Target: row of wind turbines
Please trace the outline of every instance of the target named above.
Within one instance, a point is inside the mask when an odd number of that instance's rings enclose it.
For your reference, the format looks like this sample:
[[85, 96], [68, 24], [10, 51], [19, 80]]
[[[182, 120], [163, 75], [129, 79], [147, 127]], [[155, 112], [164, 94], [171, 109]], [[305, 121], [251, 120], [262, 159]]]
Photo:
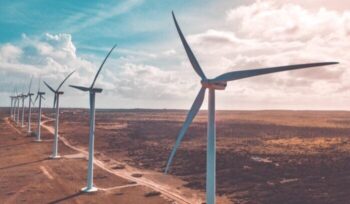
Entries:
[[[168, 173], [173, 159], [180, 144], [185, 135], [187, 130], [201, 107], [205, 97], [206, 89], [209, 93], [208, 104], [207, 148], [206, 177], [206, 204], [215, 204], [216, 180], [216, 138], [215, 115], [215, 90], [225, 90], [228, 82], [256, 76], [291, 70], [310, 68], [329, 65], [338, 64], [338, 62], [325, 62], [301, 64], [255, 69], [236, 71], [225, 73], [209, 80], [204, 73], [196, 58], [186, 40], [175, 17], [174, 12], [172, 12], [173, 21], [189, 60], [194, 70], [200, 77], [201, 88], [191, 108], [188, 113], [184, 123], [178, 134], [176, 141], [172, 150], [165, 168], [165, 173]], [[94, 87], [96, 81], [106, 61], [116, 46], [113, 46], [103, 61], [96, 74], [91, 85], [87, 87], [72, 85], [70, 87], [89, 93], [90, 112], [89, 117], [90, 122], [89, 137], [89, 151], [88, 162], [87, 185], [81, 190], [85, 192], [92, 192], [98, 190], [93, 183], [94, 144], [95, 120], [95, 97], [96, 93], [101, 93], [103, 89]], [[41, 106], [45, 93], [40, 90], [40, 79], [39, 82], [39, 88], [35, 100], [31, 98], [34, 94], [29, 91], [33, 80], [31, 80], [28, 93], [11, 96], [11, 106], [10, 113], [12, 118], [18, 126], [24, 127], [24, 121], [25, 99], [29, 97], [28, 110], [28, 133], [31, 133], [31, 107], [39, 98], [38, 111], [38, 129], [36, 133], [36, 141], [40, 141], [42, 108]], [[47, 87], [54, 95], [54, 100], [53, 107], [55, 110], [55, 128], [54, 139], [51, 158], [56, 159], [60, 157], [58, 153], [58, 149], [59, 109], [59, 98], [64, 92], [59, 90], [66, 81], [74, 72], [73, 70], [61, 83], [57, 89], [52, 88], [45, 80], [44, 83]], [[19, 116], [20, 108], [20, 100], [22, 103], [21, 125]]]

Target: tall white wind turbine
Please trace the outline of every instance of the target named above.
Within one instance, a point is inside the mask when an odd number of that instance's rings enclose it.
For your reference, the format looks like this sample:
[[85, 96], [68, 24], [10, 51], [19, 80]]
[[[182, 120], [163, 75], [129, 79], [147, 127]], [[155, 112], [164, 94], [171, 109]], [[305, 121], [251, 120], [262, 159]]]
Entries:
[[16, 124], [17, 122], [17, 109], [18, 99], [19, 101], [18, 97], [17, 88], [15, 88], [14, 102], [13, 113], [13, 120]]
[[189, 46], [176, 20], [174, 13], [172, 12], [174, 22], [179, 35], [188, 57], [195, 71], [201, 77], [201, 88], [194, 102], [178, 135], [178, 137], [171, 153], [169, 157], [165, 171], [167, 173], [177, 149], [179, 146], [189, 126], [198, 112], [203, 102], [206, 89], [209, 89], [208, 108], [207, 147], [206, 181], [206, 204], [215, 204], [216, 174], [216, 138], [215, 115], [215, 90], [223, 90], [226, 88], [227, 82], [266, 74], [291, 70], [336, 64], [338, 62], [327, 62], [319, 63], [301, 64], [285, 66], [267, 68], [246, 70], [229, 72], [218, 76], [212, 79], [207, 79]]
[[32, 96], [35, 94], [31, 93], [31, 88], [33, 76], [30, 81], [29, 87], [27, 95], [29, 104], [28, 105], [28, 134], [32, 133], [31, 132], [31, 115], [32, 109], [31, 111], [32, 100]]
[[50, 158], [55, 159], [60, 157], [58, 154], [58, 135], [59, 117], [59, 96], [63, 94], [65, 92], [59, 91], [62, 86], [64, 83], [75, 71], [73, 71], [63, 80], [56, 90], [54, 89], [44, 81], [44, 84], [54, 93], [54, 97], [53, 108], [57, 109], [56, 110], [55, 115], [56, 116], [55, 121], [55, 131], [53, 147], [53, 152]]
[[18, 125], [19, 127], [20, 119], [19, 120], [20, 113], [20, 104], [21, 94], [18, 94], [17, 97], [17, 113], [15, 111], [15, 114], [17, 114], [16, 120], [17, 127]]
[[22, 108], [21, 123], [21, 127], [24, 127], [24, 120], [25, 106], [25, 98], [28, 96], [22, 93], [21, 95], [22, 103]]
[[33, 103], [33, 107], [34, 105], [39, 98], [38, 111], [38, 124], [36, 136], [36, 140], [34, 141], [39, 142], [41, 141], [41, 125], [42, 109], [42, 99], [45, 99], [43, 95], [45, 95], [45, 92], [40, 91], [41, 85], [41, 79], [39, 79], [39, 83], [38, 88], [37, 95]]
[[93, 172], [94, 150], [94, 143], [95, 121], [95, 94], [97, 93], [101, 93], [103, 89], [99, 88], [94, 88], [94, 85], [98, 76], [100, 73], [106, 61], [116, 46], [117, 45], [114, 45], [105, 58], [102, 63], [94, 78], [94, 79], [90, 87], [85, 87], [73, 85], [69, 86], [85, 92], [89, 91], [90, 100], [89, 98], [90, 103], [89, 126], [90, 126], [89, 131], [89, 150], [88, 165], [87, 182], [87, 186], [83, 188], [82, 187], [82, 191], [87, 192], [94, 192], [98, 190], [93, 184]]
[[19, 95], [16, 88], [16, 97], [15, 112], [15, 118], [14, 122], [15, 122], [18, 127], [19, 125], [19, 102], [21, 97], [20, 94]]
[[15, 96], [10, 96], [11, 103], [10, 101], [11, 104], [10, 105], [10, 119], [13, 119], [13, 110], [14, 106]]

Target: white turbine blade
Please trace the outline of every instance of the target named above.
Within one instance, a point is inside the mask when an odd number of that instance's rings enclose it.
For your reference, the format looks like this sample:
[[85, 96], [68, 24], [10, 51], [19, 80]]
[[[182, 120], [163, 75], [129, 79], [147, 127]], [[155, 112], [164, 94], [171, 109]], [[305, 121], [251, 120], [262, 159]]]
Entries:
[[56, 92], [55, 94], [53, 104], [53, 108], [55, 108], [56, 104], [57, 96]]
[[33, 77], [31, 77], [30, 84], [29, 83], [28, 95], [30, 93], [31, 89], [32, 81]]
[[174, 14], [174, 12], [172, 12], [173, 19], [177, 30], [181, 40], [186, 52], [189, 59], [196, 73], [200, 76], [202, 80], [207, 79], [198, 62], [194, 55], [185, 38], [177, 22], [176, 18]]
[[40, 92], [41, 84], [41, 76], [38, 81], [38, 92]]
[[46, 99], [43, 95], [42, 97], [41, 95], [42, 99], [46, 100]]
[[82, 91], [89, 91], [90, 89], [91, 88], [85, 87], [72, 85], [68, 85], [71, 87]]
[[44, 81], [44, 83], [52, 92], [56, 93], [56, 91], [49, 85]]
[[105, 58], [100, 66], [100, 67], [94, 78], [93, 83], [92, 83], [90, 88], [92, 89], [99, 74], [102, 69], [102, 68], [104, 65], [106, 61], [116, 46], [117, 45], [114, 45]]
[[173, 158], [175, 155], [176, 151], [180, 144], [188, 128], [192, 122], [194, 118], [197, 114], [203, 102], [205, 94], [205, 89], [206, 88], [202, 87], [199, 92], [189, 112], [188, 113], [187, 117], [179, 133], [175, 144], [169, 157], [165, 171], [165, 173], [167, 173], [172, 162]]
[[56, 90], [56, 91], [60, 91], [59, 90], [64, 83], [75, 71], [72, 71], [61, 83]]
[[35, 104], [39, 96], [39, 95], [38, 93], [33, 103], [33, 106]]
[[293, 70], [299, 69], [310, 68], [319, 66], [323, 66], [335, 64], [338, 64], [338, 62], [325, 62], [321, 63], [317, 63], [301, 64], [285, 66], [266, 68], [260, 69], [256, 69], [237, 71], [229, 72], [221, 75], [213, 79], [212, 81], [231, 81], [261, 75], [273, 73], [278, 72]]

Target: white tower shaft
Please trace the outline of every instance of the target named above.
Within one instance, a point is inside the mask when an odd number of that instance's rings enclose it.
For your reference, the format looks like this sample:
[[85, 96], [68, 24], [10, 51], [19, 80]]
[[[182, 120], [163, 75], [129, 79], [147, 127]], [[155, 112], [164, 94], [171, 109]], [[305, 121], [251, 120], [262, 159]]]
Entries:
[[25, 111], [24, 102], [25, 98], [23, 95], [22, 100], [22, 108], [21, 123], [21, 127], [24, 127], [24, 109]]
[[95, 122], [95, 93], [94, 91], [90, 91], [90, 112], [89, 117], [90, 122], [89, 137], [89, 146], [88, 165], [87, 181], [87, 185], [86, 187], [82, 189], [82, 191], [89, 192], [97, 191], [97, 188], [94, 187], [93, 182], [93, 173], [94, 153], [94, 142]]
[[43, 96], [39, 95], [39, 105], [38, 110], [39, 108], [38, 112], [39, 110], [38, 115], [39, 113], [38, 118], [38, 128], [36, 141], [40, 142], [41, 140], [41, 117], [42, 113], [41, 102], [42, 97]]
[[29, 111], [28, 116], [28, 133], [31, 133], [31, 102], [32, 102], [31, 98], [31, 94], [29, 94], [29, 103], [28, 110], [29, 108], [28, 113]]
[[55, 93], [57, 97], [56, 106], [56, 110], [55, 117], [56, 115], [55, 124], [55, 130], [54, 139], [53, 148], [53, 152], [51, 156], [51, 158], [56, 159], [54, 158], [59, 158], [60, 156], [58, 154], [58, 135], [59, 119], [59, 94], [57, 93]]
[[211, 88], [209, 89], [208, 108], [208, 119], [207, 140], [207, 162], [206, 187], [206, 203], [209, 204], [215, 204], [216, 182], [216, 137], [215, 116], [215, 90]]

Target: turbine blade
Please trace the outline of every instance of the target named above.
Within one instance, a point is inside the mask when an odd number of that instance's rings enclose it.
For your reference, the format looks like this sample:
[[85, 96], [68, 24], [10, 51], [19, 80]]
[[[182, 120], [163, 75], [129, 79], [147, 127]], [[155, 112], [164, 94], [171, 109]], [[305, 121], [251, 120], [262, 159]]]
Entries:
[[46, 100], [46, 99], [43, 95], [42, 97], [41, 95], [42, 99]]
[[53, 110], [56, 106], [57, 94], [55, 93], [53, 104]]
[[64, 83], [75, 71], [73, 71], [64, 79], [56, 90], [56, 91], [60, 91], [59, 90]]
[[173, 19], [177, 30], [181, 40], [186, 52], [189, 59], [196, 73], [200, 76], [202, 80], [207, 79], [198, 62], [194, 55], [185, 38], [177, 22], [174, 12], [172, 12]]
[[286, 66], [274, 67], [260, 69], [256, 69], [237, 71], [229, 72], [221, 75], [213, 79], [212, 81], [231, 81], [261, 75], [284, 71], [300, 69], [309, 68], [320, 66], [332, 65], [333, 64], [338, 64], [338, 62], [324, 62], [322, 63], [314, 63], [304, 64], [290, 65]]
[[33, 106], [35, 104], [39, 96], [39, 95], [38, 93], [33, 103]]
[[31, 77], [30, 84], [29, 83], [28, 95], [30, 93], [31, 89], [32, 81], [33, 77]]
[[106, 61], [116, 46], [117, 45], [114, 45], [109, 52], [103, 61], [99, 68], [99, 69], [94, 78], [93, 83], [92, 83], [90, 88], [92, 89], [99, 74], [102, 69], [102, 68], [104, 65]]
[[194, 118], [197, 114], [203, 102], [205, 94], [205, 90], [207, 90], [203, 87], [202, 87], [199, 92], [191, 108], [181, 129], [179, 133], [175, 144], [169, 157], [165, 171], [165, 173], [167, 173], [174, 157], [176, 152], [176, 151], [185, 135], [186, 132], [188, 128], [192, 122]]
[[68, 85], [71, 87], [82, 91], [89, 91], [91, 88], [79, 86], [72, 85]]
[[38, 92], [40, 92], [41, 84], [41, 76], [38, 81]]
[[55, 93], [56, 91], [49, 85], [44, 81], [44, 83], [51, 91]]

